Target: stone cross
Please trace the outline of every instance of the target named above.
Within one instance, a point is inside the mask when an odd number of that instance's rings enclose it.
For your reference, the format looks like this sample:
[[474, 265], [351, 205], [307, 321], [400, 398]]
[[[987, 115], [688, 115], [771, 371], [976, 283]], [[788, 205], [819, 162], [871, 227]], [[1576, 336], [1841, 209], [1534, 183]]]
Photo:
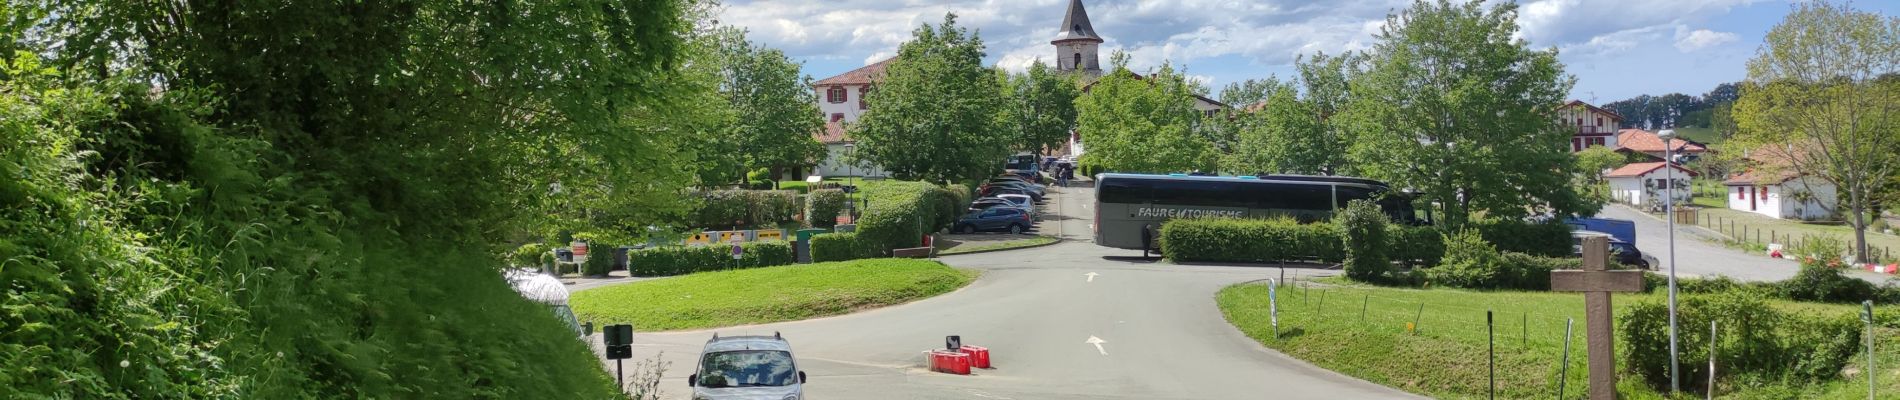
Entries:
[[1643, 289], [1645, 272], [1638, 270], [1608, 270], [1609, 251], [1607, 237], [1586, 237], [1582, 242], [1583, 270], [1557, 270], [1551, 272], [1551, 290], [1556, 291], [1584, 292], [1586, 303], [1586, 334], [1588, 361], [1589, 398], [1606, 400], [1615, 399], [1616, 379], [1613, 338], [1613, 312], [1610, 292], [1637, 292]]

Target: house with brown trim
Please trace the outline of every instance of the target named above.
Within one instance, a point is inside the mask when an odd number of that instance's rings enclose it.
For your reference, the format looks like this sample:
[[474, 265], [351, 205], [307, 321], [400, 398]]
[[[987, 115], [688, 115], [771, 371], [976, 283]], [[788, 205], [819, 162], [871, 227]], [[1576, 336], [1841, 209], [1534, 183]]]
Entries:
[[1621, 115], [1607, 109], [1601, 108], [1579, 100], [1572, 100], [1557, 109], [1557, 118], [1562, 124], [1573, 129], [1571, 141], [1571, 152], [1578, 152], [1593, 146], [1605, 146], [1613, 149], [1618, 147], [1617, 127], [1624, 119]]

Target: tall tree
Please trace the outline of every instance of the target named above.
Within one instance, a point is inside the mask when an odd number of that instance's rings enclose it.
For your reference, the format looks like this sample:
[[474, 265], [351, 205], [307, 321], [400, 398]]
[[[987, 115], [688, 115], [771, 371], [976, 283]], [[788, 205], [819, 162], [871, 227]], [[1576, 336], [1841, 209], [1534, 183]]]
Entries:
[[1019, 150], [1039, 152], [1060, 147], [1065, 144], [1076, 119], [1075, 100], [1079, 94], [1079, 87], [1072, 74], [1064, 74], [1051, 70], [1038, 59], [1024, 73], [1011, 76], [999, 76], [999, 80], [1008, 79], [1004, 86], [1004, 124], [1015, 133], [1014, 147]]
[[1868, 261], [1866, 233], [1871, 208], [1882, 194], [1880, 182], [1900, 171], [1900, 79], [1882, 78], [1900, 71], [1900, 18], [1854, 9], [1847, 5], [1826, 0], [1798, 3], [1790, 14], [1769, 31], [1756, 56], [1748, 62], [1748, 84], [1733, 110], [1742, 130], [1736, 139], [1754, 148], [1752, 153], [1781, 159], [1795, 172], [1823, 180], [1839, 188], [1841, 209], [1855, 230], [1855, 255], [1858, 260]]
[[720, 91], [727, 98], [735, 115], [730, 136], [736, 144], [736, 153], [742, 156], [747, 169], [769, 168], [773, 179], [793, 169], [811, 166], [826, 153], [825, 147], [811, 135], [824, 127], [809, 77], [800, 74], [801, 65], [787, 57], [782, 51], [752, 44], [738, 28], [723, 28], [721, 47], [723, 65]]
[[942, 23], [935, 26], [926, 24], [914, 30], [912, 39], [900, 46], [897, 60], [889, 66], [885, 77], [870, 93], [866, 100], [870, 109], [854, 128], [853, 135], [858, 141], [858, 155], [866, 161], [879, 165], [899, 178], [939, 181], [973, 179], [993, 174], [1006, 155], [1013, 139], [998, 122], [999, 111], [1003, 104], [996, 75], [981, 64], [985, 49], [980, 37], [957, 25], [955, 14], [946, 14]]
[[1249, 79], [1237, 82], [1232, 82], [1224, 86], [1219, 95], [1220, 101], [1233, 107], [1242, 108], [1264, 101], [1276, 90], [1285, 84], [1278, 77], [1270, 76], [1263, 79]]
[[1217, 165], [1218, 155], [1210, 141], [1195, 132], [1201, 114], [1194, 109], [1192, 85], [1168, 63], [1147, 77], [1138, 76], [1127, 69], [1125, 55], [1119, 53], [1112, 59], [1113, 69], [1090, 87], [1089, 92], [1078, 99], [1078, 131], [1087, 147], [1080, 163], [1111, 171], [1161, 173], [1165, 172], [1212, 171]]
[[1372, 177], [1418, 190], [1442, 211], [1441, 220], [1453, 227], [1464, 225], [1475, 212], [1507, 218], [1545, 212], [1563, 215], [1594, 212], [1594, 206], [1577, 194], [1570, 182], [1575, 168], [1566, 147], [1570, 134], [1553, 116], [1574, 83], [1557, 60], [1555, 50], [1532, 50], [1524, 40], [1515, 40], [1517, 4], [1504, 2], [1487, 8], [1481, 0], [1454, 4], [1447, 0], [1419, 1], [1403, 12], [1389, 16], [1369, 56], [1368, 69], [1353, 81], [1350, 114], [1354, 138], [1350, 160]]

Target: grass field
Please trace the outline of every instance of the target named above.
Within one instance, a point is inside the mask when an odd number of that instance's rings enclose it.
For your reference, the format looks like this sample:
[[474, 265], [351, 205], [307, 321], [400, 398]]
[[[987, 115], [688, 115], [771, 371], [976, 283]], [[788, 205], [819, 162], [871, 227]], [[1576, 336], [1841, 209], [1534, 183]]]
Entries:
[[[1799, 239], [1804, 235], [1821, 235], [1837, 237], [1852, 246], [1855, 231], [1845, 224], [1833, 225], [1811, 224], [1794, 221], [1770, 218], [1757, 214], [1727, 209], [1725, 204], [1722, 208], [1706, 208], [1700, 211], [1699, 225], [1720, 231], [1748, 242], [1760, 243], [1771, 242], [1770, 237]], [[1894, 256], [1884, 257], [1883, 262], [1893, 262], [1895, 258], [1900, 258], [1900, 236], [1883, 234], [1869, 230], [1866, 236], [1870, 250], [1877, 259], [1890, 254]], [[1791, 239], [1781, 239], [1774, 242], [1789, 242]]]
[[642, 331], [682, 330], [787, 321], [843, 314], [865, 309], [904, 303], [953, 291], [969, 283], [978, 273], [974, 271], [953, 269], [933, 261], [901, 259], [867, 259], [861, 260], [700, 273], [677, 277], [594, 289], [573, 294], [570, 303], [580, 320], [600, 323], [629, 323]]
[[1723, 139], [1718, 132], [1711, 128], [1699, 127], [1680, 127], [1678, 128], [1672, 128], [1684, 139], [1713, 146], [1723, 142]]
[[[1497, 398], [1551, 398], [1557, 395], [1559, 376], [1567, 383], [1563, 398], [1584, 398], [1587, 361], [1584, 352], [1583, 296], [1571, 293], [1519, 292], [1480, 292], [1444, 289], [1419, 290], [1347, 285], [1340, 281], [1326, 281], [1332, 285], [1297, 289], [1283, 285], [1279, 297], [1280, 340], [1274, 340], [1274, 329], [1269, 322], [1267, 285], [1247, 284], [1227, 287], [1217, 295], [1217, 302], [1230, 323], [1268, 347], [1328, 369], [1411, 392], [1439, 398], [1486, 398], [1488, 381], [1486, 311], [1493, 311], [1497, 360]], [[1852, 399], [1866, 397], [1865, 375], [1857, 380], [1842, 380], [1810, 387], [1765, 386], [1720, 393], [1723, 398]], [[1884, 398], [1900, 398], [1900, 333], [1889, 329], [1880, 336], [1877, 365], [1896, 366], [1878, 374]], [[1657, 392], [1638, 383], [1636, 376], [1624, 375], [1619, 389], [1625, 399], [1662, 398]], [[1576, 318], [1568, 375], [1560, 375], [1566, 318]], [[1809, 312], [1854, 313], [1856, 306], [1782, 303], [1778, 307], [1798, 307]], [[1613, 299], [1619, 311], [1639, 301], [1663, 301], [1660, 294], [1618, 294]], [[1407, 324], [1416, 320], [1417, 334], [1407, 333]]]

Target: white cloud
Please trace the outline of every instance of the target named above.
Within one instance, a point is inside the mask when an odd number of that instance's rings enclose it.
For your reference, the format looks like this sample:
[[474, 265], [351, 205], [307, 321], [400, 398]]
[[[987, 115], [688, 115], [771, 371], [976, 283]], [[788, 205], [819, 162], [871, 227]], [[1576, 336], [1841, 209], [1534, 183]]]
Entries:
[[1689, 30], [1686, 26], [1677, 26], [1675, 47], [1683, 52], [1692, 52], [1737, 41], [1738, 37], [1735, 33], [1725, 32], [1717, 32], [1706, 29]]
[[1598, 57], [1613, 56], [1635, 48], [1645, 43], [1652, 42], [1661, 37], [1661, 27], [1646, 27], [1625, 30], [1599, 35], [1581, 43], [1559, 46], [1560, 53], [1567, 56]]

